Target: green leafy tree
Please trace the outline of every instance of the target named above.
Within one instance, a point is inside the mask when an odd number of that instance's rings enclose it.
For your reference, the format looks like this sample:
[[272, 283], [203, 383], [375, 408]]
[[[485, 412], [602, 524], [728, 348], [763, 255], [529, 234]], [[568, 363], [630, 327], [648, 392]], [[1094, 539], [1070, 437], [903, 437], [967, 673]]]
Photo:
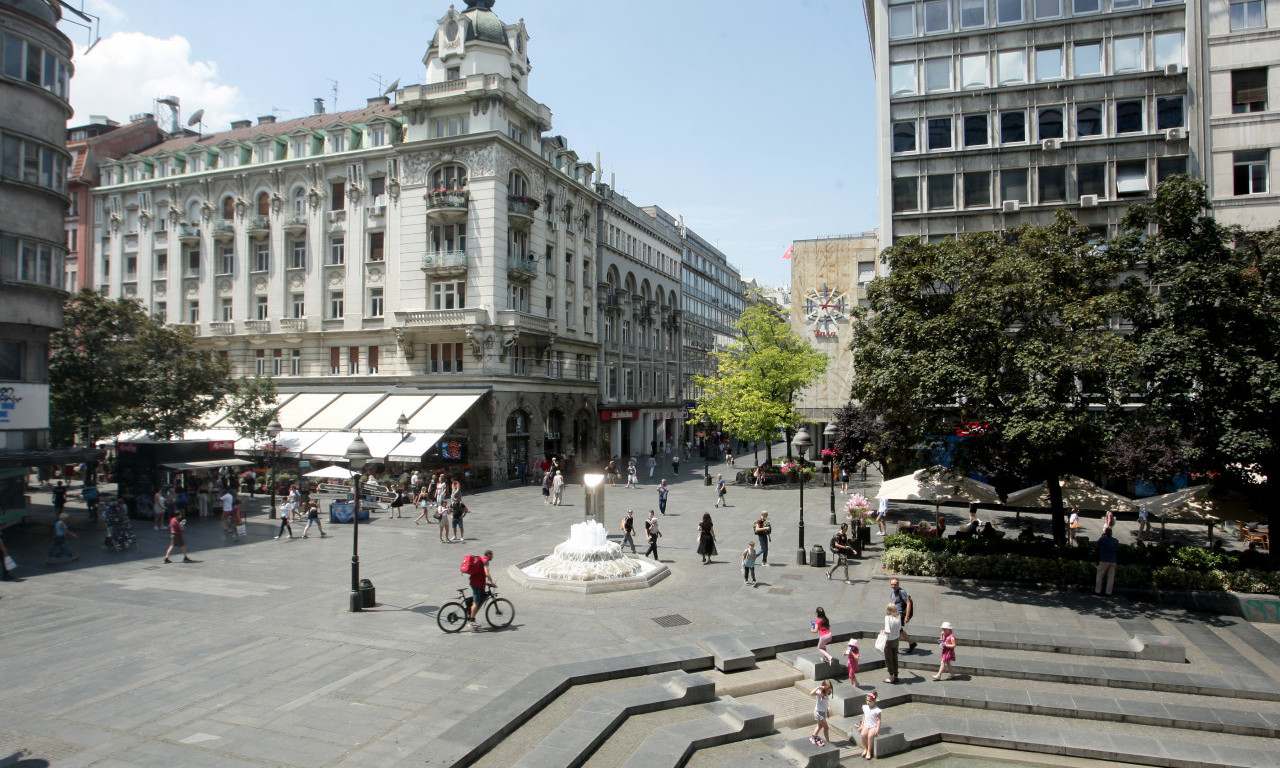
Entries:
[[157, 439], [172, 439], [180, 436], [183, 431], [198, 426], [201, 419], [220, 405], [230, 389], [229, 366], [206, 351], [195, 349], [193, 332], [185, 328], [175, 328], [152, 322], [147, 324], [133, 340], [146, 361], [140, 376], [132, 383], [141, 396], [140, 404], [122, 417], [125, 427], [144, 430]]
[[277, 390], [273, 379], [261, 376], [239, 378], [233, 381], [228, 397], [228, 420], [242, 437], [251, 438], [257, 445], [269, 439], [268, 428], [277, 411]]
[[1096, 466], [1111, 423], [1129, 393], [1135, 356], [1129, 339], [1108, 329], [1113, 317], [1124, 316], [1142, 287], [1118, 280], [1126, 265], [1113, 251], [1090, 244], [1088, 231], [1062, 212], [1047, 226], [1022, 226], [1006, 234], [972, 234], [934, 244], [911, 239], [884, 251], [890, 271], [869, 286], [869, 304], [855, 314], [853, 398], [881, 417], [900, 424], [920, 442], [955, 433], [958, 422], [987, 424], [984, 435], [957, 450], [953, 459], [961, 468], [1013, 470], [1049, 481], [1055, 540], [1064, 544], [1067, 532], [1058, 477], [1067, 472], [1083, 473]]
[[884, 478], [889, 478], [899, 474], [918, 459], [917, 452], [913, 446], [918, 442], [907, 430], [903, 423], [879, 418], [869, 410], [854, 403], [849, 403], [837, 410], [834, 419], [836, 430], [833, 445], [836, 451], [836, 463], [839, 468], [852, 472], [863, 459], [878, 468]]
[[737, 324], [738, 339], [724, 351], [717, 353], [717, 373], [713, 376], [697, 376], [694, 381], [705, 392], [693, 411], [694, 418], [706, 418], [740, 439], [766, 442], [766, 461], [771, 463], [771, 444], [779, 425], [795, 425], [803, 420], [795, 405], [796, 396], [825, 372], [828, 361], [827, 356], [799, 337], [776, 311], [769, 306], [758, 304], [747, 308]]

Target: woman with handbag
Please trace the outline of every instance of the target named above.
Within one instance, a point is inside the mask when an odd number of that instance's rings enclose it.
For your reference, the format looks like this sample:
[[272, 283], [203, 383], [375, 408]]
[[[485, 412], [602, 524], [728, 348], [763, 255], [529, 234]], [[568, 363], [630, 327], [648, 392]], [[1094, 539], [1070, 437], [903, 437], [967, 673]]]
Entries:
[[889, 676], [884, 682], [897, 685], [898, 679], [898, 661], [899, 639], [902, 628], [902, 624], [898, 609], [895, 604], [891, 603], [886, 606], [884, 630], [877, 636], [876, 649], [883, 651], [886, 669]]
[[702, 557], [703, 564], [710, 564], [712, 556], [716, 555], [715, 539], [713, 522], [709, 513], [704, 513], [702, 520], [699, 524], [698, 529], [698, 542], [697, 551]]

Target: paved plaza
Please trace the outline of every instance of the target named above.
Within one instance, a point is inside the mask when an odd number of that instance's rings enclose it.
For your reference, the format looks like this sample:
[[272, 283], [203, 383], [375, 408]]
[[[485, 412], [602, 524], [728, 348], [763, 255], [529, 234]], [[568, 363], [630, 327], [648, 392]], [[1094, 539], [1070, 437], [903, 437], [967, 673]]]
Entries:
[[[381, 516], [360, 530], [361, 575], [375, 583], [378, 608], [361, 613], [348, 613], [352, 527], [324, 525], [330, 536], [274, 540], [277, 526], [258, 500], [247, 540], [234, 545], [216, 520], [192, 521], [187, 530], [193, 564], [161, 564], [168, 536], [137, 520], [138, 548], [126, 553], [105, 552], [100, 532], [73, 503], [69, 506], [79, 562], [47, 568], [43, 564], [51, 533], [51, 515], [40, 510], [29, 524], [5, 534], [24, 581], [0, 585], [0, 680], [0, 766], [374, 766], [450, 764], [461, 723], [492, 730], [495, 712], [508, 711], [521, 683], [541, 670], [695, 647], [709, 636], [805, 633], [815, 606], [823, 605], [835, 624], [878, 624], [888, 598], [887, 581], [874, 579], [879, 545], [851, 569], [852, 584], [826, 579], [824, 570], [794, 565], [799, 501], [797, 489], [730, 487], [728, 508], [713, 509], [714, 489], [703, 484], [701, 462], [691, 461], [673, 478], [668, 464], [638, 489], [607, 489], [606, 524], [614, 534], [628, 507], [642, 520], [657, 504], [656, 482], [665, 476], [672, 486], [659, 552], [672, 574], [651, 589], [592, 595], [519, 589], [505, 573], [508, 565], [549, 552], [583, 516], [583, 489], [569, 485], [564, 507], [544, 506], [537, 486], [509, 487], [469, 495], [465, 543], [440, 543], [435, 526]], [[1172, 636], [1187, 644], [1187, 672], [1246, 668], [1273, 687], [1280, 676], [1276, 660], [1276, 625], [1237, 626], [1242, 623], [1081, 593], [941, 585], [912, 580], [916, 629], [928, 645], [941, 621], [953, 622], [962, 645], [967, 633], [1025, 631], [1072, 640], [1118, 641], [1138, 633]], [[493, 574], [518, 611], [510, 629], [445, 635], [436, 626], [435, 611], [466, 583], [458, 568], [464, 553], [496, 552]], [[744, 586], [737, 561], [761, 509], [769, 510], [775, 531], [768, 567], [758, 567], [759, 587]], [[828, 543], [829, 490], [819, 485], [805, 491], [806, 544]], [[708, 566], [696, 555], [695, 526], [705, 511], [714, 515], [720, 555]], [[711, 475], [751, 467], [750, 453], [733, 467], [711, 465]], [[879, 477], [850, 485], [872, 496]]]

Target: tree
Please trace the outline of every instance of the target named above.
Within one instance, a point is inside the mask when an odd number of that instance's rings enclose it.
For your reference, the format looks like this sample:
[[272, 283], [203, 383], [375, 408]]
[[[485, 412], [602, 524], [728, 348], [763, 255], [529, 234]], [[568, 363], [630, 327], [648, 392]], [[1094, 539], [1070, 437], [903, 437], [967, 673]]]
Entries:
[[799, 337], [774, 309], [762, 303], [746, 308], [737, 325], [738, 339], [724, 351], [716, 353], [718, 363], [716, 376], [695, 376], [695, 383], [705, 392], [691, 414], [696, 418], [709, 419], [740, 439], [765, 442], [767, 463], [772, 463], [771, 445], [778, 426], [799, 424], [803, 418], [794, 405], [797, 394], [826, 372], [827, 356]]
[[252, 378], [244, 377], [233, 381], [228, 397], [229, 405], [227, 419], [242, 437], [252, 438], [256, 446], [269, 438], [267, 430], [277, 411], [277, 391], [273, 378], [256, 376]]
[[1049, 482], [1055, 541], [1066, 543], [1065, 520], [1058, 477], [1066, 472], [1086, 473], [1100, 462], [1100, 450], [1130, 390], [1134, 356], [1129, 339], [1108, 329], [1113, 318], [1124, 315], [1142, 289], [1132, 281], [1118, 282], [1126, 263], [1112, 251], [1091, 245], [1088, 231], [1062, 212], [1048, 226], [1024, 226], [1004, 234], [971, 234], [934, 244], [912, 238], [885, 251], [889, 274], [873, 282], [868, 291], [870, 307], [857, 310], [854, 347], [856, 364], [852, 395], [875, 415], [904, 424], [918, 442], [955, 434], [961, 423], [981, 423], [979, 439], [960, 442], [952, 461], [962, 469], [996, 469], [1007, 475], [1014, 469]]
[[837, 410], [834, 419], [836, 433], [833, 443], [836, 453], [836, 463], [839, 468], [850, 472], [854, 471], [860, 461], [865, 460], [877, 466], [884, 479], [899, 474], [899, 469], [908, 466], [916, 458], [916, 451], [912, 447], [917, 441], [909, 435], [903, 423], [879, 418], [869, 410], [854, 403], [849, 403]]
[[193, 332], [185, 328], [175, 328], [152, 322], [147, 324], [133, 341], [147, 361], [144, 372], [133, 384], [141, 394], [141, 403], [122, 418], [124, 426], [146, 431], [156, 439], [171, 439], [198, 425], [203, 417], [217, 408], [230, 389], [229, 366], [206, 351], [195, 349]]

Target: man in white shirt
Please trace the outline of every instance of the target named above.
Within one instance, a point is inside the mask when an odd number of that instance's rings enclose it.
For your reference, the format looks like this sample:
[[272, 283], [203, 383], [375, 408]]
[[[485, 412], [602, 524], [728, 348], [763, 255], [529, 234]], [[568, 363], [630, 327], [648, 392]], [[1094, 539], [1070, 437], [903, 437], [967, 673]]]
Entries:
[[234, 506], [234, 496], [227, 490], [219, 499], [222, 506], [222, 519], [224, 526], [224, 532], [236, 534], [232, 527], [232, 513]]

